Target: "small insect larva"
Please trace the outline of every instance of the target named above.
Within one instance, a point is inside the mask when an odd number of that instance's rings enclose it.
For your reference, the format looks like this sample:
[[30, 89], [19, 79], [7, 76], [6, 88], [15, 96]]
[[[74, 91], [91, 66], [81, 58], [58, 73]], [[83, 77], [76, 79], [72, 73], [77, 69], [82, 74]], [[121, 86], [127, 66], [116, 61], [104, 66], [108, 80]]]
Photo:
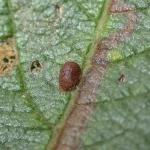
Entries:
[[73, 62], [66, 62], [62, 67], [60, 71], [59, 78], [59, 88], [65, 91], [67, 91], [71, 90], [79, 83], [80, 79], [81, 70], [79, 65], [77, 63]]

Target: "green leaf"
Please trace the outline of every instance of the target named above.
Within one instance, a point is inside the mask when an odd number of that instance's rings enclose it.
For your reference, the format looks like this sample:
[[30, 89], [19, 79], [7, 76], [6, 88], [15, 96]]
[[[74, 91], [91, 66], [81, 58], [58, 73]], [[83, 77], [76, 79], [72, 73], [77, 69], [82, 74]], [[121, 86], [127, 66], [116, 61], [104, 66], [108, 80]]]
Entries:
[[[121, 1], [115, 4], [113, 0], [52, 0], [34, 0], [30, 1], [20, 0], [0, 0], [0, 74], [3, 70], [2, 61], [6, 54], [2, 50], [6, 42], [8, 42], [5, 51], [11, 47], [16, 50], [19, 56], [15, 62], [18, 62], [16, 67], [12, 66], [9, 72], [0, 75], [0, 149], [23, 150], [21, 149], [34, 150], [52, 149], [63, 150], [71, 150], [76, 148], [82, 150], [119, 149], [142, 149], [147, 150], [150, 146], [150, 131], [149, 127], [150, 119], [149, 115], [150, 111], [149, 103], [150, 93], [150, 52], [150, 3], [146, 0], [137, 0]], [[70, 60], [77, 62], [82, 67], [83, 75], [82, 84], [75, 90], [71, 92], [64, 92], [59, 90], [59, 71], [63, 63]], [[97, 44], [104, 42], [108, 43], [108, 47], [104, 47], [107, 53], [100, 47], [102, 59], [102, 63], [109, 62], [104, 72], [100, 72], [97, 77], [92, 70], [89, 76], [88, 71], [103, 65], [98, 65], [91, 60], [96, 60]], [[83, 126], [84, 130], [82, 130], [80, 124], [84, 120]], [[38, 63], [37, 68], [33, 67], [34, 63]], [[92, 91], [92, 84], [97, 91]], [[90, 86], [86, 86], [87, 82], [91, 82]], [[90, 91], [92, 97], [88, 98]], [[113, 10], [113, 4], [117, 9]], [[89, 107], [90, 113], [86, 111]], [[83, 96], [77, 96], [83, 93]], [[121, 31], [125, 28], [125, 31]]]

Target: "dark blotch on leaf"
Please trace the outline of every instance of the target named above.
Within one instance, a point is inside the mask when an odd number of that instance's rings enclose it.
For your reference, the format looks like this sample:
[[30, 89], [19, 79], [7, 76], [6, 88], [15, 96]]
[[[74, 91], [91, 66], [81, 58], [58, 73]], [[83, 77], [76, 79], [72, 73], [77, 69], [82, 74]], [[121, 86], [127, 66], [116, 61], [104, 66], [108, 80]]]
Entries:
[[36, 60], [32, 62], [30, 68], [30, 69], [32, 73], [36, 73], [40, 71], [42, 67], [41, 63], [37, 60]]
[[60, 7], [57, 3], [55, 6], [56, 11], [57, 10], [61, 9], [60, 8]]
[[7, 67], [6, 65], [3, 69], [4, 72], [7, 68]]
[[3, 61], [4, 63], [8, 63], [9, 61], [9, 59], [5, 57], [4, 56]]
[[123, 74], [122, 73], [118, 79], [119, 82], [125, 82], [125, 75]]
[[80, 79], [81, 71], [80, 67], [77, 63], [73, 62], [66, 62], [62, 67], [60, 71], [59, 78], [59, 88], [65, 91], [67, 91], [71, 90], [79, 83]]
[[10, 56], [10, 59], [15, 59], [17, 57], [13, 56]]

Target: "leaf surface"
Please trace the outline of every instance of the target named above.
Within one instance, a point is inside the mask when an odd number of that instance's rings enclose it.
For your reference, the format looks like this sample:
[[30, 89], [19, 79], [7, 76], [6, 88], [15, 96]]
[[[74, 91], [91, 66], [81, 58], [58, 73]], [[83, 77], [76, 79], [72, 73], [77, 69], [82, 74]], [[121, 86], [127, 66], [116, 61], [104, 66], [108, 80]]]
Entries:
[[[103, 78], [100, 78], [98, 86], [96, 89], [95, 99], [91, 102], [94, 106], [85, 123], [84, 131], [79, 132], [79, 136], [75, 138], [77, 142], [76, 148], [83, 150], [115, 149], [149, 149], [150, 145], [149, 137], [150, 133], [149, 127], [150, 119], [149, 115], [150, 111], [149, 107], [150, 75], [150, 55], [149, 51], [150, 47], [150, 3], [146, 0], [139, 0], [121, 1], [114, 5], [118, 8], [113, 10], [113, 4], [116, 1], [106, 0], [76, 0], [77, 1], [61, 0], [35, 0], [31, 1], [19, 0], [0, 0], [0, 60], [2, 62], [4, 55], [1, 50], [6, 41], [14, 41], [7, 44], [16, 49], [18, 55], [17, 66], [13, 68], [10, 72], [0, 76], [0, 149], [22, 150], [20, 149], [37, 150], [50, 149], [51, 145], [60, 144], [63, 136], [59, 136], [55, 142], [55, 136], [61, 134], [62, 130], [69, 130], [65, 127], [67, 115], [70, 120], [69, 109], [74, 100], [73, 98], [80, 89], [80, 85], [76, 91], [68, 92], [59, 91], [58, 84], [59, 71], [63, 63], [70, 60], [79, 63], [83, 71], [84, 77], [91, 66], [90, 63], [96, 49], [94, 47], [95, 43], [103, 41], [103, 39], [113, 39], [113, 35], [118, 33], [127, 27], [126, 31], [121, 34], [126, 37], [118, 36], [110, 47], [105, 58], [109, 63], [107, 67]], [[65, 144], [66, 139], [77, 135], [67, 131], [68, 135], [64, 140]], [[39, 64], [35, 70], [34, 65], [35, 61]], [[81, 118], [75, 117], [76, 123]], [[68, 150], [74, 148], [66, 146]], [[124, 79], [119, 79], [122, 74]], [[0, 69], [4, 67], [0, 64]], [[88, 89], [90, 92], [90, 85]]]

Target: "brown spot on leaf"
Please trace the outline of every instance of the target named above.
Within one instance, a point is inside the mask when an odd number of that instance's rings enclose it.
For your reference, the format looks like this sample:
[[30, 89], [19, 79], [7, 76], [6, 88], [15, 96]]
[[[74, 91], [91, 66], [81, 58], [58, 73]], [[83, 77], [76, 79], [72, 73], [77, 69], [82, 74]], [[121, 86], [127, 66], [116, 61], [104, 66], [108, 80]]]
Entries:
[[[14, 46], [11, 42], [7, 41], [5, 42], [1, 42], [0, 45], [0, 75], [5, 75], [7, 73], [11, 72], [14, 68], [18, 62], [18, 57], [17, 50], [16, 52]], [[12, 60], [11, 57], [15, 58]]]

